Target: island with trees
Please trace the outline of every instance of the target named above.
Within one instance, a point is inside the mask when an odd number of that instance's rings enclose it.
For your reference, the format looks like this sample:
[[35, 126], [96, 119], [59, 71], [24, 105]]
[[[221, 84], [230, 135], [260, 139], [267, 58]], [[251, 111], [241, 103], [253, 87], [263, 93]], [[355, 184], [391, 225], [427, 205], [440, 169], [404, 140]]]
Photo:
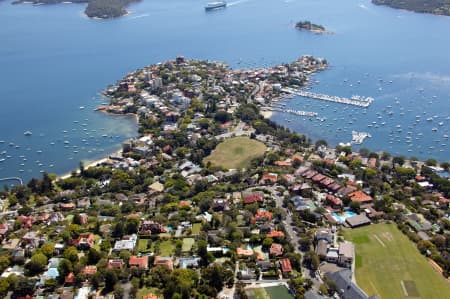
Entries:
[[450, 0], [411, 0], [407, 1], [399, 0], [372, 0], [372, 3], [376, 5], [385, 5], [394, 8], [399, 9], [403, 9], [420, 13], [429, 13], [439, 15], [445, 15], [450, 16]]
[[[134, 2], [138, 2], [140, 0], [70, 0], [70, 2], [75, 3], [87, 3], [87, 6], [85, 10], [86, 15], [91, 18], [98, 18], [103, 19], [114, 18], [122, 16], [128, 13], [126, 7]], [[18, 4], [27, 2], [27, 3], [31, 2], [33, 4], [56, 4], [65, 2], [65, 0], [30, 0], [32, 1], [24, 0], [16, 0], [11, 4]]]
[[321, 34], [330, 33], [330, 32], [326, 30], [324, 26], [312, 23], [309, 21], [300, 21], [295, 24], [295, 28], [299, 29], [300, 30], [305, 30], [310, 31], [317, 34]]

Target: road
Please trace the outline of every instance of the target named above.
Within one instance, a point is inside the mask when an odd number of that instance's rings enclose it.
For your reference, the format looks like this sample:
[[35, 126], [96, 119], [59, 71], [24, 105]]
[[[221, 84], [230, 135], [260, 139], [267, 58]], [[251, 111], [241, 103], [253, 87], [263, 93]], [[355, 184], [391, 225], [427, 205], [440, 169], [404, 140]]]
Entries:
[[[294, 227], [292, 224], [292, 213], [287, 209], [283, 207], [283, 197], [277, 195], [278, 191], [276, 191], [277, 185], [266, 187], [271, 193], [276, 203], [276, 207], [283, 209], [285, 211], [286, 217], [283, 222], [285, 230], [288, 235], [288, 238], [294, 246], [294, 253], [301, 253], [303, 258], [304, 254], [299, 248], [299, 243], [300, 239], [294, 229]], [[301, 268], [302, 276], [305, 278], [310, 278], [313, 282], [313, 289], [318, 290], [321, 284], [320, 280], [312, 276], [310, 270], [302, 266]]]

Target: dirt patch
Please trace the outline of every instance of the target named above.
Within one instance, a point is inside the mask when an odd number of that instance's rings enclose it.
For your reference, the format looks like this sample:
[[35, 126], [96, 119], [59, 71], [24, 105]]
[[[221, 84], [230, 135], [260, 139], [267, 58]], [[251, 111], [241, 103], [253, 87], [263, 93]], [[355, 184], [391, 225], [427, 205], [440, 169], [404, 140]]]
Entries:
[[391, 233], [389, 232], [384, 232], [380, 235], [382, 235], [382, 237], [388, 241], [392, 241], [393, 239], [393, 237]]
[[411, 280], [403, 280], [405, 281], [401, 281], [402, 287], [404, 291], [406, 297], [420, 297], [420, 295], [417, 289], [415, 282]]

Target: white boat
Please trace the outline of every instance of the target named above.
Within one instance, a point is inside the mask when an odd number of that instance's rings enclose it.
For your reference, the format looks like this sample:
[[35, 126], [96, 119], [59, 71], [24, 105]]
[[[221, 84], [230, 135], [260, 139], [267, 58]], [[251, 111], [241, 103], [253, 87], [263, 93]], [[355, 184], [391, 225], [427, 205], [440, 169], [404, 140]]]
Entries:
[[25, 131], [24, 134], [26, 136], [31, 136], [32, 134], [32, 132], [30, 131]]
[[213, 10], [221, 8], [225, 8], [227, 5], [228, 4], [224, 1], [218, 1], [216, 2], [209, 2], [205, 7], [205, 9], [206, 11]]

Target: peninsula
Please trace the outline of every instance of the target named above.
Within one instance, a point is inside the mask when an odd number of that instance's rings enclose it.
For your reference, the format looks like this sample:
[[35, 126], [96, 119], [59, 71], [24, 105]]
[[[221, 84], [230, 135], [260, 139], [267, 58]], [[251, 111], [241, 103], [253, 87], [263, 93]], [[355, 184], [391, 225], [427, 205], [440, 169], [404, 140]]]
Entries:
[[427, 13], [439, 15], [443, 15], [450, 16], [450, 0], [410, 0], [406, 1], [402, 0], [372, 0], [372, 3], [376, 5], [385, 5], [394, 8], [399, 9], [403, 9], [420, 13]]
[[300, 21], [295, 24], [295, 28], [296, 28], [300, 30], [305, 30], [310, 31], [317, 34], [331, 33], [327, 31], [324, 26], [312, 23], [309, 21]]
[[64, 0], [16, 0], [11, 4], [27, 3], [31, 3], [36, 5], [43, 4], [73, 3], [87, 3], [87, 6], [85, 10], [86, 15], [91, 18], [98, 18], [103, 19], [114, 18], [122, 16], [127, 14], [126, 7], [132, 3], [140, 1], [138, 0], [72, 0], [68, 1]]
[[354, 152], [350, 146], [329, 147], [324, 140], [313, 141], [260, 116], [259, 112], [284, 95], [284, 90], [305, 86], [310, 74], [325, 69], [328, 65], [325, 59], [305, 56], [293, 62], [269, 68], [249, 70], [232, 70], [220, 62], [189, 60], [180, 56], [175, 59], [148, 66], [129, 73], [103, 92], [110, 98], [110, 105], [100, 106], [99, 110], [120, 114], [131, 113], [139, 116], [139, 136], [123, 143], [122, 150], [89, 167], [80, 162], [79, 170], [61, 178], [45, 173], [41, 179], [33, 179], [26, 185], [15, 186], [0, 191], [0, 297], [25, 298], [124, 298], [126, 294], [131, 298], [254, 298], [254, 294], [282, 299], [326, 298], [349, 298], [355, 294], [361, 299], [398, 299], [397, 294], [408, 293], [407, 297], [450, 298], [448, 283], [441, 276], [449, 277], [448, 253], [450, 197], [449, 164], [430, 160], [424, 162], [365, 149]]

